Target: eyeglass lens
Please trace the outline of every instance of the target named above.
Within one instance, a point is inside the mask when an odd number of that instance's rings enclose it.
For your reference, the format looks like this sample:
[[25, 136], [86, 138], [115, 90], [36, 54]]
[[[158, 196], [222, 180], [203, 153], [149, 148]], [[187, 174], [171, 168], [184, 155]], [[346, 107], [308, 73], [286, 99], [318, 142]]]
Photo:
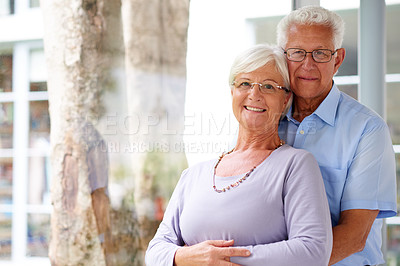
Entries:
[[286, 51], [287, 58], [292, 61], [296, 61], [299, 62], [304, 60], [307, 54], [307, 53], [311, 53], [312, 54], [312, 58], [317, 62], [328, 62], [331, 60], [332, 56], [336, 51], [334, 52], [328, 49], [318, 49], [311, 51], [313, 52], [308, 52], [302, 49], [289, 48]]

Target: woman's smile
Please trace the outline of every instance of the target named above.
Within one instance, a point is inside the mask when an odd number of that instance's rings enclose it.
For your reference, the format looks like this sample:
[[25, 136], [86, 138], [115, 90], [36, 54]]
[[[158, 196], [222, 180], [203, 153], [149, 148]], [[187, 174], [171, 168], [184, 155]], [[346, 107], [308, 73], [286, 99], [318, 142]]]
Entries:
[[244, 106], [245, 109], [250, 111], [257, 112], [264, 112], [267, 110], [265, 109], [254, 107], [248, 106]]

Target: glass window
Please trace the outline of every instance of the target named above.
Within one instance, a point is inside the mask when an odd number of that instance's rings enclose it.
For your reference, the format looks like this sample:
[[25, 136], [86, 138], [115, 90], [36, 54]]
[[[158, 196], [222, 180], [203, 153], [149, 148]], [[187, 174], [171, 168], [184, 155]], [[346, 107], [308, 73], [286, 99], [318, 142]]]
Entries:
[[400, 98], [400, 81], [399, 83], [395, 82], [396, 83], [387, 83], [387, 122], [389, 126], [391, 133], [393, 144], [395, 144], [399, 145], [400, 143], [400, 107], [398, 103], [398, 102]]
[[399, 30], [398, 26], [400, 25], [400, 4], [387, 6], [386, 10], [387, 14], [386, 19], [386, 25], [387, 47], [386, 52], [387, 50], [387, 73], [390, 74], [396, 73], [396, 74], [400, 73], [400, 55], [399, 34]]
[[31, 82], [30, 85], [30, 91], [47, 91], [47, 82]]
[[32, 49], [30, 52], [30, 60], [29, 73], [30, 87], [30, 91], [47, 91], [47, 85], [45, 81], [47, 80], [47, 75], [45, 58], [44, 51], [43, 49]]
[[39, 147], [39, 149], [43, 149], [42, 147], [44, 142], [49, 142], [50, 126], [50, 122], [48, 101], [31, 101], [30, 104], [30, 121], [29, 144], [31, 148]]
[[388, 238], [387, 249], [388, 247], [387, 254], [387, 264], [385, 265], [400, 265], [400, 253], [398, 252], [400, 249], [400, 225], [393, 225], [393, 224], [387, 226], [387, 234]]
[[50, 234], [50, 214], [28, 214], [28, 227], [27, 256], [35, 257], [39, 256], [40, 257], [47, 257], [48, 255], [49, 234]]
[[358, 92], [358, 86], [357, 84], [354, 84], [350, 85], [338, 85], [339, 90], [340, 90], [349, 95], [355, 99], [357, 100]]
[[[50, 194], [49, 190], [50, 182], [50, 162], [48, 157], [40, 156], [34, 156], [29, 158], [29, 177], [27, 190], [28, 192], [28, 204], [41, 205], [50, 205]], [[35, 149], [38, 149], [37, 152], [46, 153], [49, 149], [50, 144], [46, 139], [42, 138], [36, 144]]]
[[12, 202], [12, 177], [13, 167], [12, 158], [0, 158], [0, 204], [11, 204]]
[[30, 8], [40, 7], [40, 1], [38, 0], [30, 0]]
[[0, 55], [0, 93], [3, 92], [11, 92], [12, 90], [12, 55]]
[[14, 0], [0, 0], [0, 16], [9, 15], [14, 13]]
[[7, 260], [11, 258], [11, 249], [12, 249], [11, 245], [12, 241], [11, 242], [12, 236], [11, 238], [12, 227], [11, 229], [12, 221], [12, 215], [9, 213], [0, 213], [0, 260]]
[[0, 149], [5, 149], [12, 148], [13, 144], [13, 103], [8, 102], [2, 103], [0, 101]]

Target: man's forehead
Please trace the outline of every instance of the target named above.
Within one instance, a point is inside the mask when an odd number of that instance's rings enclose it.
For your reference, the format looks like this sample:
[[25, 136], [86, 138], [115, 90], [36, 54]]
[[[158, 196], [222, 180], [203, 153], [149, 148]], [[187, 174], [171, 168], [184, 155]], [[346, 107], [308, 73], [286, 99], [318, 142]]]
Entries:
[[303, 46], [311, 47], [314, 49], [318, 49], [331, 48], [334, 46], [333, 42], [333, 38], [332, 29], [326, 26], [322, 25], [299, 25], [293, 24], [288, 28], [287, 35], [287, 49], [289, 45], [292, 48], [304, 48]]

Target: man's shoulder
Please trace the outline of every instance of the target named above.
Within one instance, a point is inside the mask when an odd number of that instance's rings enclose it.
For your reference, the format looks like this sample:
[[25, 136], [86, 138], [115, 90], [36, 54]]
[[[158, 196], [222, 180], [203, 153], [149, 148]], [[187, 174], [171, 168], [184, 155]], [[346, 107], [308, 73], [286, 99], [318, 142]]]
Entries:
[[360, 124], [360, 123], [378, 126], [386, 126], [386, 122], [382, 118], [382, 117], [373, 110], [361, 103], [356, 100], [350, 96], [343, 92], [341, 92], [341, 96], [339, 102], [337, 112], [337, 117], [339, 122], [345, 122], [351, 124]]

